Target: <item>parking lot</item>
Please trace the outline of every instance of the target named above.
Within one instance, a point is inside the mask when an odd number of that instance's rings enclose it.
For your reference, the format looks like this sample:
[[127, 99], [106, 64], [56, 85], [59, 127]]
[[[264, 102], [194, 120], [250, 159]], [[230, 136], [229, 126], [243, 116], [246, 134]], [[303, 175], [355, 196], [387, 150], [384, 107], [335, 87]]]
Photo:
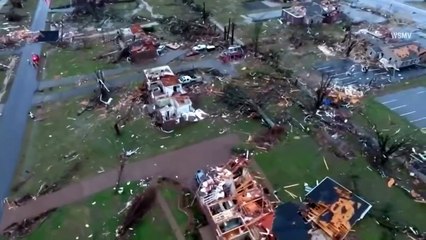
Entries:
[[[395, 71], [395, 74], [392, 69], [389, 72], [382, 68], [370, 68], [366, 73], [361, 71], [361, 65], [345, 59], [346, 60], [333, 60], [318, 64], [314, 66], [314, 70], [318, 71], [320, 74], [324, 74], [332, 77], [335, 84], [340, 86], [357, 85], [363, 85], [367, 84], [380, 85], [384, 84], [395, 83], [414, 78], [426, 73], [426, 68], [420, 67], [414, 67], [403, 69], [399, 71]], [[353, 69], [352, 74], [348, 75], [347, 73], [352, 66]]]
[[420, 128], [426, 128], [426, 87], [418, 87], [383, 96], [375, 98], [376, 100], [384, 105], [396, 113], [400, 116], [405, 118], [414, 125]]

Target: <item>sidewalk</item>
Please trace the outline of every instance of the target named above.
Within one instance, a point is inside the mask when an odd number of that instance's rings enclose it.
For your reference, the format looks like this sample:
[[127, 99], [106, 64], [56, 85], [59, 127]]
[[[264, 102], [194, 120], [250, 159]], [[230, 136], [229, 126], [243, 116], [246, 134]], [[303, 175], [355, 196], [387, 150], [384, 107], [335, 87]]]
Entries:
[[[194, 173], [199, 169], [225, 164], [229, 159], [231, 155], [231, 150], [239, 141], [238, 135], [227, 135], [221, 137], [206, 141], [184, 148], [147, 159], [127, 164], [124, 169], [122, 177], [122, 182], [138, 180], [149, 177], [157, 177], [161, 176], [176, 179], [186, 186], [192, 186], [194, 179]], [[3, 210], [3, 217], [0, 224], [0, 230], [2, 231], [13, 223], [22, 221], [39, 215], [49, 210], [65, 206], [65, 205], [80, 201], [96, 193], [115, 186], [117, 178], [118, 169], [110, 169], [109, 171], [77, 182], [64, 187], [58, 191], [45, 195], [41, 196], [35, 200], [31, 200], [24, 205], [15, 209], [9, 209], [5, 206]]]

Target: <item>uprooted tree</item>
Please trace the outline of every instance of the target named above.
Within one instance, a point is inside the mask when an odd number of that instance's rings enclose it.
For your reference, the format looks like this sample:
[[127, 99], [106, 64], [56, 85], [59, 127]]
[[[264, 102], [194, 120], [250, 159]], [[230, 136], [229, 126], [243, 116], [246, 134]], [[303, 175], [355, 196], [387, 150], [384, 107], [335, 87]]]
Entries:
[[392, 157], [400, 155], [404, 153], [408, 150], [412, 143], [411, 139], [408, 134], [403, 136], [402, 135], [399, 130], [392, 133], [378, 129], [376, 124], [372, 123], [368, 118], [365, 118], [369, 125], [371, 126], [374, 133], [372, 136], [368, 136], [362, 140], [364, 147], [369, 158], [371, 164], [376, 168], [383, 170], [387, 165], [392, 158]]
[[245, 91], [238, 86], [234, 84], [226, 84], [223, 90], [223, 94], [221, 97], [221, 101], [227, 105], [230, 110], [237, 110], [242, 113], [248, 115], [255, 113], [259, 115], [267, 124], [271, 129], [276, 125], [272, 119], [262, 110], [261, 106], [253, 100], [247, 95]]
[[118, 229], [117, 233], [118, 233], [119, 238], [125, 236], [128, 230], [131, 228], [149, 212], [155, 202], [156, 198], [156, 189], [153, 185], [147, 189], [140, 195], [136, 196], [133, 200], [129, 209], [128, 209], [122, 225]]
[[377, 163], [379, 167], [385, 167], [391, 158], [391, 157], [395, 155], [399, 152], [407, 148], [410, 142], [410, 138], [399, 136], [399, 131], [397, 131], [393, 134], [389, 134], [384, 132], [380, 130], [373, 124], [373, 130], [374, 130], [377, 143], [377, 147], [376, 152], [374, 158], [375, 163]]

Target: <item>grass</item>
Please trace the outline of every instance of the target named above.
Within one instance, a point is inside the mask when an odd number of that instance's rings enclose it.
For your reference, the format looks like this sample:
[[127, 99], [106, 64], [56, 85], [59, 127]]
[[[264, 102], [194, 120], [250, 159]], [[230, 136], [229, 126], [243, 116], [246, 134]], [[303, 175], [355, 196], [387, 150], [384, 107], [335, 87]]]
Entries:
[[72, 4], [71, 3], [71, 1], [69, 0], [53, 0], [52, 2], [51, 0], [50, 8], [55, 8], [64, 6]]
[[392, 84], [387, 86], [383, 89], [378, 92], [375, 93], [375, 95], [380, 95], [378, 96], [385, 95], [391, 93], [397, 92], [398, 91], [405, 90], [421, 86], [426, 86], [426, 77], [422, 76], [424, 77], [421, 77], [407, 81], [397, 84]]
[[3, 81], [6, 76], [6, 71], [0, 71], [0, 92], [2, 92], [4, 87], [5, 87], [3, 83]]
[[[372, 204], [374, 209], [378, 210], [390, 206], [390, 218], [402, 224], [410, 224], [419, 227], [422, 231], [426, 230], [426, 223], [424, 220], [424, 207], [420, 204], [415, 203], [408, 195], [398, 188], [388, 188], [386, 184], [386, 180], [381, 178], [378, 174], [367, 169], [367, 162], [361, 158], [351, 161], [339, 159], [325, 151], [321, 150], [314, 140], [311, 137], [298, 133], [288, 136], [288, 140], [275, 147], [272, 151], [259, 154], [255, 157], [257, 162], [273, 186], [275, 190], [279, 190], [282, 186], [299, 183], [298, 187], [290, 189], [293, 193], [299, 196], [304, 196], [303, 183], [314, 185], [316, 180], [320, 180], [326, 176], [332, 177], [348, 188], [353, 190]], [[355, 228], [359, 236], [369, 236], [361, 239], [379, 239], [372, 236], [378, 235], [377, 226], [373, 224], [362, 223]], [[279, 198], [284, 201], [292, 200], [297, 201], [291, 198], [283, 191], [278, 191]], [[329, 170], [327, 170], [323, 161], [323, 155], [328, 163]], [[369, 223], [373, 222], [369, 219]]]
[[189, 7], [183, 5], [181, 1], [181, 0], [175, 1], [177, 0], [146, 0], [145, 2], [150, 6], [148, 7], [152, 7], [152, 12], [154, 15], [160, 15], [164, 17], [168, 17], [175, 16], [181, 19], [186, 19], [193, 18], [192, 14], [189, 10]]
[[409, 5], [411, 5], [418, 8], [422, 9], [426, 9], [426, 2], [422, 1], [407, 1], [406, 3]]
[[[118, 166], [119, 162], [118, 156], [122, 153], [123, 149], [130, 150], [139, 147], [139, 152], [130, 161], [141, 160], [164, 152], [178, 149], [197, 142], [218, 136], [225, 130], [229, 133], [233, 132], [242, 134], [249, 132], [257, 131], [260, 127], [259, 122], [241, 120], [233, 124], [228, 124], [220, 118], [209, 118], [177, 130], [171, 134], [165, 134], [152, 127], [147, 116], [127, 124], [119, 138], [116, 137], [113, 127], [115, 120], [115, 114], [107, 115], [102, 111], [87, 112], [77, 118], [76, 114], [81, 107], [79, 98], [62, 104], [58, 103], [44, 106], [45, 114], [38, 115], [47, 117], [42, 121], [30, 121], [28, 129], [26, 143], [23, 148], [22, 158], [15, 179], [15, 184], [22, 183], [27, 175], [24, 170], [30, 170], [34, 176], [18, 190], [13, 193], [14, 196], [20, 196], [26, 192], [35, 193], [43, 182], [52, 183], [64, 178], [69, 180], [71, 176], [65, 177], [67, 172], [73, 175], [73, 181], [95, 174], [102, 168], [106, 170]], [[211, 113], [214, 109], [209, 100], [201, 104], [201, 109]], [[73, 161], [63, 156], [71, 153], [78, 155]], [[70, 173], [72, 169], [77, 167], [76, 163], [80, 163], [80, 168]]]
[[49, 52], [47, 56], [46, 69], [44, 73], [43, 79], [48, 80], [64, 77], [77, 75], [91, 73], [98, 69], [109, 69], [117, 66], [111, 63], [107, 63], [106, 60], [94, 60], [92, 59], [102, 53], [105, 53], [105, 46], [100, 45], [96, 45], [87, 49], [76, 50], [68, 49], [57, 49], [53, 51]]
[[[125, 203], [131, 199], [130, 189], [135, 190], [133, 194], [143, 191], [143, 188], [133, 183], [124, 187], [124, 192], [120, 195], [114, 194], [112, 189], [99, 193], [79, 203], [76, 203], [59, 209], [53, 213], [37, 228], [28, 236], [23, 239], [30, 240], [43, 240], [47, 237], [50, 239], [62, 239], [66, 240], [83, 239], [88, 239], [91, 234], [91, 239], [108, 240], [115, 238], [115, 230], [121, 222], [123, 215], [116, 214], [125, 207]], [[132, 239], [136, 240], [151, 239], [174, 240], [174, 235], [159, 206], [155, 205], [155, 207], [144, 217], [139, 225], [134, 228]]]
[[176, 189], [170, 186], [164, 186], [162, 187], [161, 192], [162, 195], [167, 202], [174, 217], [177, 223], [180, 227], [183, 233], [186, 231], [188, 223], [188, 217], [184, 212], [180, 210], [179, 206], [179, 202], [181, 198], [181, 193]]
[[243, 17], [240, 16], [247, 14], [247, 12], [243, 5], [241, 1], [235, 0], [212, 0], [208, 1], [200, 0], [194, 0], [195, 3], [201, 6], [205, 1], [206, 10], [210, 12], [213, 18], [223, 25], [228, 23], [228, 18], [232, 18], [233, 22], [241, 24], [243, 21]]
[[[34, 0], [24, 0], [23, 3], [24, 5], [22, 9], [15, 9], [15, 13], [19, 14], [19, 15], [25, 17], [19, 22], [15, 23], [9, 22], [3, 17], [1, 18], [0, 23], [4, 26], [10, 25], [11, 26], [19, 25], [23, 25], [28, 27], [31, 23], [33, 14], [37, 6], [38, 1]], [[7, 3], [1, 8], [1, 13], [7, 13], [11, 7], [11, 4]], [[0, 30], [0, 34], [2, 34], [7, 33], [3, 30]], [[15, 28], [11, 31], [16, 30]]]

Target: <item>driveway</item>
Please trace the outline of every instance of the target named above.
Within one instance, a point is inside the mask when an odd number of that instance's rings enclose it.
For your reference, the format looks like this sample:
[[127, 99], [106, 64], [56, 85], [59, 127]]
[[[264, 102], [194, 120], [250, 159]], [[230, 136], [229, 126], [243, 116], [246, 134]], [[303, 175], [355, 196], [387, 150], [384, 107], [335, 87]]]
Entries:
[[[130, 163], [125, 166], [122, 177], [123, 182], [138, 180], [149, 177], [156, 177], [161, 176], [176, 179], [186, 186], [192, 186], [194, 181], [193, 177], [196, 170], [224, 164], [228, 161], [231, 156], [231, 151], [232, 147], [239, 143], [239, 139], [237, 135], [227, 135], [221, 137], [206, 141], [178, 150], [157, 156], [152, 158]], [[118, 168], [106, 172], [64, 187], [58, 191], [40, 197], [35, 200], [32, 200], [22, 206], [12, 210], [4, 207], [4, 214], [0, 224], [0, 230], [2, 231], [12, 224], [41, 214], [49, 210], [60, 207], [83, 200], [91, 195], [115, 186], [118, 174]]]
[[[225, 64], [214, 58], [207, 58], [194, 62], [172, 63], [169, 65], [175, 73], [190, 70], [197, 68], [202, 69], [216, 69], [221, 72], [221, 74], [233, 77], [237, 76], [238, 73], [232, 64]], [[61, 101], [78, 96], [91, 94], [98, 88], [96, 84], [86, 84], [63, 92], [36, 94], [33, 99], [32, 104], [35, 105], [55, 101]], [[120, 68], [108, 70], [107, 74], [105, 74], [106, 78], [106, 82], [109, 87], [120, 87], [135, 82], [141, 82], [145, 81], [145, 77], [142, 71], [136, 71], [132, 74], [128, 74], [116, 80], [108, 81], [108, 76], [114, 76], [114, 74], [119, 74], [130, 68]], [[57, 81], [54, 83], [50, 81], [46, 85], [58, 87], [59, 86], [63, 86], [75, 83], [79, 79], [85, 78], [89, 79], [94, 76], [88, 75], [83, 76], [65, 78], [51, 81]], [[153, 63], [155, 64], [146, 65], [142, 68], [140, 70], [159, 66], [164, 64]]]
[[[15, 170], [20, 158], [21, 147], [28, 117], [28, 112], [32, 103], [33, 94], [37, 87], [37, 75], [36, 71], [31, 65], [27, 63], [26, 59], [30, 58], [31, 54], [41, 52], [41, 43], [26, 44], [22, 49], [22, 56], [17, 68], [13, 84], [10, 90], [8, 99], [3, 108], [2, 116], [0, 118], [0, 161], [1, 165], [0, 170], [0, 198], [4, 199], [8, 194]], [[44, 0], [39, 0], [34, 16], [30, 31], [37, 31], [45, 28], [45, 23], [48, 11], [48, 7]], [[0, 207], [0, 218], [2, 214]]]

